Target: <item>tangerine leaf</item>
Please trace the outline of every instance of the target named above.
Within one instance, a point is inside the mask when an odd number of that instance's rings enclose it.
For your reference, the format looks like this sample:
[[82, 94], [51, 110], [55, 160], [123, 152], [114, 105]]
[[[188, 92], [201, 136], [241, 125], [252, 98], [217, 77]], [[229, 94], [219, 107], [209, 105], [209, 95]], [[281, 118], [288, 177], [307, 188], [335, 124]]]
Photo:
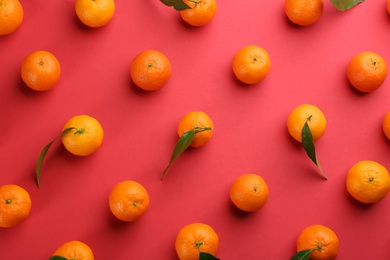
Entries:
[[51, 260], [74, 260], [72, 259], [68, 259], [64, 257], [60, 256], [52, 256], [48, 259]]
[[314, 249], [311, 249], [307, 250], [303, 250], [299, 252], [290, 258], [290, 260], [307, 260], [309, 259], [311, 254], [313, 250]]
[[63, 130], [62, 133], [45, 146], [40, 153], [39, 157], [37, 161], [36, 167], [36, 171], [37, 183], [39, 189], [40, 187], [40, 181], [41, 169], [43, 161], [48, 151], [51, 146], [57, 139], [57, 138], [61, 137], [73, 129], [74, 129], [74, 127], [70, 127]]
[[219, 260], [221, 259], [217, 258], [211, 254], [206, 252], [200, 252], [199, 259], [200, 260]]
[[331, 2], [337, 10], [341, 11], [345, 11], [350, 9], [360, 3], [366, 1], [364, 0], [330, 0]]
[[169, 6], [170, 6], [174, 7], [175, 10], [180, 11], [187, 9], [191, 9], [191, 7], [186, 4], [181, 0], [160, 0], [164, 5]]
[[302, 129], [302, 144], [308, 156], [317, 166], [319, 170], [325, 179], [328, 179], [324, 174], [322, 169], [317, 158], [314, 141], [310, 128], [308, 125], [308, 122], [311, 118], [311, 116], [310, 116], [305, 123]]
[[162, 179], [163, 179], [168, 170], [171, 165], [176, 159], [177, 157], [185, 151], [193, 140], [195, 135], [195, 129], [194, 129], [184, 133], [183, 134], [179, 139], [176, 144], [173, 152], [171, 157], [169, 165], [167, 166], [162, 175]]

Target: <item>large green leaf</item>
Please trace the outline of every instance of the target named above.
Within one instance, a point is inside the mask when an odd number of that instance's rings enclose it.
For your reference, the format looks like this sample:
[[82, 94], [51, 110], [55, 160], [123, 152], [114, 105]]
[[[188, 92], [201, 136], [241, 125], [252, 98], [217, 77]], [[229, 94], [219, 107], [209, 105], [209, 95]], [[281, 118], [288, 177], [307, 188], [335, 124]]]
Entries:
[[57, 138], [61, 137], [73, 129], [76, 129], [73, 127], [69, 127], [71, 128], [64, 129], [60, 135], [58, 136], [44, 147], [41, 152], [37, 161], [36, 168], [36, 175], [38, 188], [40, 188], [40, 181], [41, 169], [43, 161], [48, 151], [51, 146], [57, 139]]
[[337, 10], [341, 11], [345, 11], [350, 9], [358, 4], [362, 2], [364, 2], [364, 0], [330, 0], [333, 5], [334, 5]]
[[195, 129], [189, 131], [184, 133], [179, 139], [176, 144], [173, 152], [171, 157], [169, 165], [167, 166], [162, 175], [162, 179], [163, 179], [168, 170], [177, 157], [185, 151], [191, 143], [194, 138], [195, 134]]
[[313, 250], [314, 249], [310, 249], [308, 250], [304, 250], [299, 252], [290, 258], [290, 260], [309, 260], [311, 254]]
[[181, 0], [160, 0], [161, 2], [167, 6], [171, 6], [174, 7], [175, 10], [180, 11], [187, 9], [191, 9], [191, 7], [186, 4]]
[[200, 252], [199, 259], [200, 260], [220, 260], [220, 259], [216, 257], [209, 253], [205, 252]]
[[64, 257], [60, 256], [52, 256], [48, 259], [51, 260], [75, 260], [72, 258], [73, 259], [68, 259]]
[[321, 167], [317, 158], [314, 141], [311, 131], [308, 124], [308, 120], [309, 122], [311, 118], [311, 116], [310, 116], [305, 123], [302, 129], [302, 144], [308, 156], [317, 166], [319, 170], [325, 179], [328, 179], [325, 175]]

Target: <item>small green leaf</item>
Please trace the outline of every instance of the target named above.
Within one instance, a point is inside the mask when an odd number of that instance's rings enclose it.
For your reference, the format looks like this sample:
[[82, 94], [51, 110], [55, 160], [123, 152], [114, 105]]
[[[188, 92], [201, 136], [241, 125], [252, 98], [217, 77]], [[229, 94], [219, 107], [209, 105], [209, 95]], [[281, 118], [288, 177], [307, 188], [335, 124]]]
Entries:
[[350, 9], [360, 3], [366, 1], [364, 0], [330, 0], [331, 2], [337, 10], [341, 11], [345, 11]]
[[290, 260], [307, 260], [309, 259], [311, 254], [313, 250], [314, 249], [310, 249], [308, 250], [304, 250], [299, 252], [290, 258]]
[[187, 132], [186, 132], [181, 136], [177, 142], [171, 157], [169, 165], [167, 166], [162, 175], [162, 179], [163, 179], [168, 170], [171, 165], [179, 155], [183, 153], [188, 147], [191, 143], [194, 138], [195, 134], [195, 129], [194, 129]]
[[71, 128], [64, 129], [60, 135], [58, 136], [44, 147], [41, 152], [38, 159], [36, 166], [36, 171], [37, 183], [39, 189], [40, 187], [40, 181], [41, 169], [43, 161], [48, 151], [51, 146], [57, 139], [57, 138], [61, 137], [73, 129], [76, 129], [73, 127], [69, 127]]
[[164, 5], [169, 6], [170, 6], [174, 7], [175, 10], [180, 11], [187, 9], [191, 9], [191, 7], [186, 4], [181, 0], [160, 0]]
[[217, 258], [211, 254], [210, 254], [206, 252], [200, 252], [199, 259], [200, 260], [219, 260], [221, 259]]
[[68, 259], [64, 257], [60, 256], [52, 256], [48, 259], [51, 260], [75, 260], [73, 259]]
[[328, 179], [323, 172], [322, 168], [321, 167], [317, 158], [315, 149], [314, 140], [310, 129], [308, 125], [308, 120], [309, 122], [312, 116], [311, 116], [309, 117], [308, 117], [302, 129], [302, 144], [308, 156], [317, 166], [319, 170], [325, 179]]

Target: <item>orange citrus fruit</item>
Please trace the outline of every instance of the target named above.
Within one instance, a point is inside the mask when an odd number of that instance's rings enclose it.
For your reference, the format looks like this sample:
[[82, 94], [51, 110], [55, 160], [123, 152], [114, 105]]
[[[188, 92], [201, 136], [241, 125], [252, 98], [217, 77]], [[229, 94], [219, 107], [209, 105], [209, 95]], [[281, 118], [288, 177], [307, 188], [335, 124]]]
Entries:
[[177, 132], [180, 138], [184, 133], [195, 129], [195, 134], [190, 146], [195, 148], [200, 147], [204, 145], [209, 142], [212, 136], [214, 129], [214, 125], [211, 119], [205, 112], [199, 111], [192, 111], [183, 116], [179, 122], [177, 129]]
[[258, 46], [254, 45], [250, 45], [244, 47], [237, 52], [234, 57], [232, 65], [233, 71], [236, 77], [242, 82], [248, 84], [254, 84], [258, 83], [264, 79], [268, 74], [270, 70], [271, 63], [269, 55], [266, 50]]
[[322, 0], [286, 0], [284, 8], [287, 16], [291, 22], [297, 25], [304, 26], [308, 26], [313, 24], [317, 22], [321, 18], [323, 11], [324, 6]]
[[184, 3], [191, 7], [191, 9], [187, 9], [180, 11], [180, 14], [183, 20], [189, 24], [193, 26], [203, 26], [209, 23], [214, 17], [216, 13], [217, 9], [217, 7], [216, 0], [183, 0]]
[[150, 91], [154, 91], [160, 89], [167, 83], [170, 78], [171, 74], [171, 64], [168, 58], [162, 53], [156, 50], [144, 50], [135, 57], [132, 61], [130, 67], [130, 74], [133, 81], [138, 87], [144, 90]]
[[104, 133], [100, 123], [94, 118], [90, 116], [86, 115], [79, 115], [73, 117], [67, 121], [63, 128], [63, 130], [72, 128], [66, 133], [62, 135], [62, 142], [66, 149], [70, 152], [75, 155], [81, 156], [85, 156], [89, 155], [93, 153], [101, 146], [103, 139]]
[[379, 54], [372, 52], [362, 52], [354, 56], [349, 63], [347, 70], [347, 74], [349, 81], [353, 87], [362, 92], [367, 93], [371, 92], [377, 89], [382, 85], [386, 78], [387, 74], [387, 66], [385, 61]]
[[219, 239], [218, 236], [211, 226], [201, 223], [193, 223], [187, 225], [180, 229], [180, 230], [177, 234], [175, 242], [175, 246], [177, 254], [180, 260], [198, 260], [200, 252], [206, 252], [212, 255], [215, 255], [217, 251], [219, 243]]
[[17, 185], [13, 184], [8, 184], [0, 186], [0, 227], [5, 228], [16, 226], [29, 216], [31, 209], [31, 199], [29, 193], [23, 188]]
[[322, 225], [318, 225], [307, 226], [299, 235], [297, 241], [297, 252], [313, 249], [312, 250], [310, 257], [311, 260], [331, 260], [336, 259], [339, 249], [339, 240], [337, 236], [334, 231], [329, 228]]
[[319, 139], [324, 133], [326, 129], [326, 119], [324, 115], [321, 110], [317, 107], [313, 105], [307, 104], [302, 104], [292, 110], [287, 119], [287, 125], [288, 131], [293, 138], [299, 142], [302, 142], [302, 130], [305, 122], [307, 122], [311, 132], [314, 140]]
[[0, 0], [0, 36], [3, 35], [7, 35], [12, 33], [17, 29], [19, 28], [22, 23], [23, 19], [23, 8], [19, 1], [17, 0]]
[[145, 214], [149, 206], [149, 196], [147, 190], [139, 183], [135, 181], [128, 180], [117, 183], [111, 191], [109, 197], [109, 205], [110, 209], [114, 216], [120, 220], [127, 222], [131, 222], [135, 221]]
[[26, 56], [22, 62], [21, 69], [21, 76], [26, 85], [32, 89], [36, 91], [46, 91], [52, 89], [56, 85], [60, 78], [61, 72], [61, 67], [58, 59], [51, 53], [47, 51], [38, 50], [40, 51], [35, 51]]
[[390, 112], [387, 112], [383, 119], [382, 124], [382, 128], [384, 133], [386, 137], [390, 140]]
[[74, 240], [65, 243], [61, 245], [58, 249], [56, 249], [52, 256], [59, 256], [67, 259], [82, 260], [94, 260], [94, 256], [92, 251], [90, 247], [81, 241]]
[[269, 190], [267, 184], [264, 179], [260, 176], [256, 174], [245, 174], [238, 177], [233, 183], [230, 189], [230, 198], [234, 205], [238, 208], [243, 211], [250, 212], [254, 212], [262, 208], [266, 203], [268, 199], [269, 194]]
[[348, 172], [346, 182], [346, 187], [350, 195], [357, 200], [363, 203], [369, 204], [378, 202], [384, 198], [390, 190], [390, 179], [389, 174], [386, 168], [382, 165], [374, 161], [368, 160], [364, 160], [358, 162], [351, 167]]
[[115, 4], [113, 0], [76, 0], [75, 5], [75, 10], [78, 17], [83, 24], [92, 28], [98, 28], [103, 26], [107, 24], [113, 17], [115, 10]]
[[387, 10], [390, 15], [390, 0], [388, 0], [387, 3]]

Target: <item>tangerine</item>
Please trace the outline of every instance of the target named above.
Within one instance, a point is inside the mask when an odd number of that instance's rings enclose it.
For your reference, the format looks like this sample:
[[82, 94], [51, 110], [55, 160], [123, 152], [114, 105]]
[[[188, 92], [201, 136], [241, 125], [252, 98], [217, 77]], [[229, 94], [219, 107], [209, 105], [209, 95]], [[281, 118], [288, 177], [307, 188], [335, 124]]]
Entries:
[[258, 46], [254, 45], [250, 45], [244, 47], [237, 52], [234, 57], [232, 66], [235, 76], [242, 82], [248, 84], [254, 84], [258, 83], [264, 79], [268, 74], [270, 70], [271, 63], [270, 58], [268, 52], [264, 49]]
[[156, 50], [144, 50], [135, 57], [132, 61], [130, 67], [130, 74], [133, 81], [138, 87], [144, 90], [149, 91], [154, 91], [160, 89], [167, 83], [170, 78], [171, 74], [171, 64], [168, 58], [162, 53]]
[[16, 226], [28, 217], [31, 211], [31, 199], [29, 193], [23, 188], [18, 185], [12, 184], [8, 184], [0, 186], [0, 227], [5, 228]]
[[377, 162], [369, 160], [364, 160], [358, 162], [351, 167], [348, 172], [346, 182], [346, 186], [347, 190], [352, 197], [359, 201], [363, 203], [369, 204], [378, 202], [386, 197], [387, 194], [390, 190], [390, 179], [389, 174], [386, 168], [382, 165]]
[[297, 241], [297, 252], [305, 250], [312, 250], [310, 257], [311, 260], [331, 260], [336, 259], [339, 249], [339, 240], [337, 236], [333, 230], [328, 227], [322, 226], [324, 225], [318, 225], [307, 226], [299, 235]]
[[181, 228], [177, 234], [175, 242], [175, 246], [176, 252], [180, 260], [198, 260], [200, 252], [206, 252], [212, 255], [215, 255], [217, 251], [219, 243], [219, 239], [217, 234], [212, 227], [206, 224], [200, 223], [193, 223], [185, 226]]
[[390, 15], [390, 0], [388, 0], [387, 3], [387, 10]]
[[382, 129], [386, 137], [390, 140], [390, 111], [388, 112], [387, 112], [383, 119], [382, 124]]
[[211, 119], [205, 112], [199, 111], [192, 111], [183, 116], [179, 122], [177, 129], [177, 132], [180, 138], [184, 133], [195, 129], [195, 134], [190, 146], [196, 148], [200, 147], [204, 145], [209, 142], [212, 136], [214, 129], [214, 125]]
[[349, 81], [354, 88], [362, 92], [367, 93], [374, 91], [380, 87], [386, 79], [387, 73], [387, 66], [385, 60], [378, 54], [373, 52], [365, 51], [367, 52], [362, 52], [354, 56], [351, 60], [348, 65], [347, 72], [347, 76]]
[[302, 142], [302, 130], [305, 122], [307, 122], [311, 132], [314, 140], [317, 140], [325, 133], [327, 121], [322, 111], [317, 107], [313, 105], [307, 104], [302, 104], [292, 110], [287, 119], [287, 125], [288, 131], [293, 138], [299, 142]]
[[79, 115], [73, 117], [67, 121], [63, 128], [63, 131], [69, 128], [69, 131], [62, 135], [62, 142], [66, 149], [70, 152], [75, 155], [82, 156], [86, 156], [91, 154], [95, 152], [101, 145], [103, 140], [104, 134], [101, 124], [94, 118], [90, 116], [86, 115]]
[[12, 33], [18, 29], [22, 23], [23, 21], [23, 14], [24, 16], [23, 8], [21, 4], [18, 0], [1, 0], [0, 3], [0, 35], [7, 35]]
[[22, 79], [27, 86], [36, 91], [46, 91], [52, 89], [56, 85], [60, 78], [61, 72], [61, 67], [59, 62], [57, 58], [51, 53], [47, 51], [39, 50], [40, 51], [35, 51], [26, 56], [22, 62], [21, 69], [21, 75]]
[[75, 10], [78, 17], [83, 24], [92, 28], [97, 28], [101, 27], [105, 25], [112, 20], [115, 10], [115, 4], [113, 0], [76, 0], [75, 5]]
[[236, 207], [243, 211], [250, 212], [254, 212], [262, 208], [266, 203], [268, 199], [269, 193], [268, 187], [266, 182], [261, 176], [254, 174], [245, 174], [238, 177], [233, 183], [230, 189], [230, 196], [231, 200]]
[[127, 222], [131, 222], [135, 221], [145, 214], [149, 206], [149, 196], [147, 190], [139, 183], [131, 180], [128, 180], [117, 183], [111, 191], [109, 197], [109, 205], [110, 209], [114, 216], [120, 220]]
[[94, 256], [91, 248], [86, 244], [80, 241], [75, 240], [64, 243], [60, 247], [56, 249], [52, 256], [58, 256], [62, 257], [66, 259], [83, 260], [94, 260]]
[[291, 22], [297, 25], [304, 26], [308, 26], [318, 22], [322, 15], [323, 11], [323, 0], [286, 0], [284, 8], [287, 16]]
[[218, 8], [217, 7], [216, 0], [183, 0], [184, 3], [191, 7], [190, 9], [186, 9], [179, 12], [183, 20], [189, 24], [193, 26], [202, 26], [206, 25], [211, 22], [211, 21], [214, 17], [216, 13]]

